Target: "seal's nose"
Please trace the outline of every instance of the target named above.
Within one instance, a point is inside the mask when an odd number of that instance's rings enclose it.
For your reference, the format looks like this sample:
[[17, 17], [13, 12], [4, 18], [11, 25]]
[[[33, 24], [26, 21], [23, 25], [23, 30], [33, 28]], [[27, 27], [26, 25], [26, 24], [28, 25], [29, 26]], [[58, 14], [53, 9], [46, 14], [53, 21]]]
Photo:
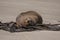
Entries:
[[31, 24], [33, 22], [30, 20], [28, 20], [28, 23]]
[[34, 25], [34, 21], [30, 20], [28, 20], [28, 24], [30, 25]]

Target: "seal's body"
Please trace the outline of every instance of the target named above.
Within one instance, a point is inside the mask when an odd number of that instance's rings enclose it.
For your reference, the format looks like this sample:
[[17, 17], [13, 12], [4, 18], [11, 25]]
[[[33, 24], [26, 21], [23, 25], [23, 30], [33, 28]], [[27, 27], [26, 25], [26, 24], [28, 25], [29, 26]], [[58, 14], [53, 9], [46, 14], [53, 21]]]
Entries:
[[28, 12], [24, 12], [19, 15], [16, 19], [16, 22], [17, 26], [23, 27], [27, 27], [29, 25], [33, 25], [38, 24], [36, 23], [42, 24], [43, 21], [42, 18], [37, 12], [33, 11], [26, 11]]

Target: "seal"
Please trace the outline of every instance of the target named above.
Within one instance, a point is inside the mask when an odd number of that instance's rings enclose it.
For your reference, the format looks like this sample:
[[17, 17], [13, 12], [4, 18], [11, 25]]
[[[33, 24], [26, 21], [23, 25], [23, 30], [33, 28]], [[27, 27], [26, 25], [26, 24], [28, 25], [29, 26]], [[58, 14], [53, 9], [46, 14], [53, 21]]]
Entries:
[[40, 16], [37, 12], [33, 11], [26, 11], [28, 12], [23, 12], [18, 15], [16, 19], [17, 28], [18, 27], [26, 27], [30, 25], [36, 25], [37, 23], [42, 24], [43, 22], [43, 18], [42, 20], [41, 14]]

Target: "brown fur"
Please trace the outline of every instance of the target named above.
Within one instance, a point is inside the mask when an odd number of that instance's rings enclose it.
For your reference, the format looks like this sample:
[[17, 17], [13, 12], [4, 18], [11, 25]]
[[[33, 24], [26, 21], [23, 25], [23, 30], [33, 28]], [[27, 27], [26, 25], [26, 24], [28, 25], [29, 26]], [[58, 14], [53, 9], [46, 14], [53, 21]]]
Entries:
[[33, 11], [26, 11], [28, 12], [24, 12], [19, 15], [16, 19], [16, 21], [17, 25], [25, 27], [30, 24], [28, 22], [28, 21], [32, 21], [33, 23], [34, 24], [30, 23], [33, 25], [38, 23], [41, 24], [42, 24], [43, 21], [42, 18], [37, 12]]

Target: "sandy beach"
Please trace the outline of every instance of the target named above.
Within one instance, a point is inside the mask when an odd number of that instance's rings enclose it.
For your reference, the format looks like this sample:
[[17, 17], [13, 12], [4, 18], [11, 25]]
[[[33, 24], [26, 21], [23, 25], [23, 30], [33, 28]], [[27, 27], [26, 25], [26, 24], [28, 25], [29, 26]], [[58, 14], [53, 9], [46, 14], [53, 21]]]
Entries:
[[[60, 21], [60, 0], [0, 0], [0, 21], [5, 22], [15, 21], [14, 22], [16, 21], [16, 18], [21, 12], [30, 11], [30, 10], [38, 12], [42, 17], [43, 19], [43, 23], [48, 24], [49, 23], [53, 24], [57, 24], [58, 23], [59, 25]], [[0, 31], [0, 40], [60, 40], [60, 32], [58, 31], [39, 31], [25, 32], [20, 32], [12, 33], [1, 30]]]

